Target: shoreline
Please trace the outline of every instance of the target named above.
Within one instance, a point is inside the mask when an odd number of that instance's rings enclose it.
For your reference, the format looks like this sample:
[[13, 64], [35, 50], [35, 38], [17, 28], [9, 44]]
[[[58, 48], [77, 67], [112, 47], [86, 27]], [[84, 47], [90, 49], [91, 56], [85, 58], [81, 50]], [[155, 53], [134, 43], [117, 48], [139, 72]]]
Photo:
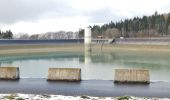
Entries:
[[[0, 45], [0, 55], [13, 55], [20, 54], [18, 55], [27, 54], [45, 53], [54, 52], [84, 52], [84, 44], [38, 44], [34, 45], [34, 44], [25, 45], [21, 44], [23, 45]], [[104, 52], [108, 53], [115, 52], [145, 52], [158, 53], [156, 52], [165, 53], [169, 53], [170, 51], [170, 45], [142, 45], [126, 44], [104, 44], [103, 46], [100, 44], [93, 44], [91, 45], [92, 49], [92, 52]]]

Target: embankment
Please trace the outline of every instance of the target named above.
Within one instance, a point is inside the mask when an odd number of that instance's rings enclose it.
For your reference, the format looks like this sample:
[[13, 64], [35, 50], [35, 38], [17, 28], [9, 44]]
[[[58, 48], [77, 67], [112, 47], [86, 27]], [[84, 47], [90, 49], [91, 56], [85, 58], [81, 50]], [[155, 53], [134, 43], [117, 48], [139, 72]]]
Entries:
[[[21, 44], [23, 45], [0, 45], [0, 55], [7, 55], [24, 54], [31, 54], [40, 53], [57, 52], [61, 51], [64, 52], [84, 52], [84, 44], [62, 44], [58, 45], [54, 44], [45, 44], [27, 45]], [[139, 52], [143, 51], [152, 52], [170, 52], [170, 45], [145, 45], [127, 44], [104, 44], [103, 46], [100, 44], [94, 44], [90, 47], [92, 47], [92, 52], [105, 52], [128, 51]]]

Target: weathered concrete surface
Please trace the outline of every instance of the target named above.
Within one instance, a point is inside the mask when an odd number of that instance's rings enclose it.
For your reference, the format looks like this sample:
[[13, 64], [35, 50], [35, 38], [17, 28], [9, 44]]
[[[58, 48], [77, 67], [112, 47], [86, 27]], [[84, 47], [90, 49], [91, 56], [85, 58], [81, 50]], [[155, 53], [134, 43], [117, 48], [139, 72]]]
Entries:
[[139, 69], [115, 69], [115, 77], [114, 82], [127, 83], [149, 83], [150, 81], [150, 79], [149, 70]]
[[81, 69], [79, 68], [49, 68], [48, 71], [48, 75], [47, 80], [56, 81], [80, 81], [81, 79]]
[[0, 79], [7, 80], [15, 80], [20, 78], [20, 77], [19, 74], [20, 76], [19, 72], [19, 68], [17, 67], [0, 67]]

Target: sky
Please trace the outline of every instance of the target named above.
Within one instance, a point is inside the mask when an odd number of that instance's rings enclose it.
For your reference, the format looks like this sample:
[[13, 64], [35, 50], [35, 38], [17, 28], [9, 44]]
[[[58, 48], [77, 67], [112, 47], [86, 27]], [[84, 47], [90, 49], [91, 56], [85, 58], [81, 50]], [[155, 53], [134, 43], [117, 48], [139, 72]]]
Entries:
[[81, 28], [84, 28], [90, 25], [102, 25], [111, 21], [115, 22], [118, 21], [137, 16], [142, 17], [140, 16], [146, 15], [148, 16], [154, 14], [155, 11], [158, 11], [158, 13], [169, 13], [170, 11], [170, 0], [0, 0], [0, 30], [6, 30], [10, 29], [14, 34], [21, 33], [35, 34], [40, 33], [50, 32], [61, 31], [61, 30], [66, 31], [73, 31], [73, 32], [77, 31]]

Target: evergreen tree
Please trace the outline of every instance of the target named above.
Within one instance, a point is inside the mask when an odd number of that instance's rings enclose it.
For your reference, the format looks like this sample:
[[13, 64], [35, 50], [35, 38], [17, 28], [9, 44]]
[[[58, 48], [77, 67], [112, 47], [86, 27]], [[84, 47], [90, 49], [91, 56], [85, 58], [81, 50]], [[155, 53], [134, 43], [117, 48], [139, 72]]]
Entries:
[[[115, 24], [112, 20], [110, 23], [102, 25], [101, 27], [97, 25], [95, 25], [92, 27], [92, 31], [93, 37], [104, 34], [106, 30], [107, 31], [113, 31], [110, 29], [118, 29], [120, 36], [124, 36], [127, 37], [138, 35], [139, 33], [143, 35], [144, 36], [163, 36], [168, 35], [168, 30], [170, 26], [170, 13], [168, 14], [158, 14], [158, 13], [156, 10], [155, 13], [153, 15], [149, 16], [144, 16], [140, 18], [139, 17], [135, 17], [132, 19], [126, 19], [123, 21], [115, 22]], [[140, 34], [139, 36], [141, 36]]]
[[0, 39], [2, 39], [2, 33], [0, 29]]
[[7, 31], [2, 33], [3, 37], [2, 35], [3, 39], [12, 39], [13, 37], [13, 32], [12, 34], [11, 30], [7, 30]]

